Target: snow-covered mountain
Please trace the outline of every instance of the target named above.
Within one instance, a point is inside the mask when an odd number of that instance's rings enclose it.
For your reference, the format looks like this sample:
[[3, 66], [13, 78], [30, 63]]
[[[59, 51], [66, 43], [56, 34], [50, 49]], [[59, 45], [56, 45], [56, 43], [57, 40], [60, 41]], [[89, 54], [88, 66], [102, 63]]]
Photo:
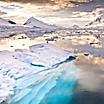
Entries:
[[0, 38], [7, 38], [15, 35], [21, 33], [25, 30], [29, 28], [27, 28], [25, 26], [17, 24], [11, 20], [2, 18], [0, 18]]
[[53, 25], [49, 25], [33, 17], [29, 18], [24, 24], [25, 25], [32, 26], [37, 28], [46, 29], [55, 29], [59, 27]]
[[93, 21], [92, 21], [86, 25], [85, 26], [85, 27], [90, 28], [103, 29], [104, 29], [104, 15], [102, 15], [98, 17]]
[[10, 20], [5, 20], [7, 19], [0, 18], [0, 25], [11, 25], [16, 24], [16, 23]]
[[25, 33], [29, 38], [35, 38], [41, 36], [45, 33], [47, 33], [55, 31], [59, 29], [60, 29], [62, 28], [57, 26], [51, 25], [49, 25], [43, 22], [38, 20], [33, 17], [29, 18], [24, 24], [25, 25], [21, 24], [17, 24], [14, 22], [10, 20], [5, 20], [7, 19], [0, 18], [0, 38], [4, 38], [16, 35], [17, 34]]

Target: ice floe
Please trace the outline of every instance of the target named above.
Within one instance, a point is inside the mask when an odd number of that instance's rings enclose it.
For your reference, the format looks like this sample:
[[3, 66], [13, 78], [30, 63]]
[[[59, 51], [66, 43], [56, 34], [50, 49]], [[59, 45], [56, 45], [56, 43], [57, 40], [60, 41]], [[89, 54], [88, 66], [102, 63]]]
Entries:
[[[40, 45], [36, 45], [30, 46], [30, 48], [26, 50], [20, 49], [22, 50], [17, 50], [13, 52], [7, 51], [1, 51], [0, 54], [0, 59], [1, 57], [0, 64], [0, 93], [1, 91], [0, 98], [0, 102], [5, 101], [6, 101], [10, 104], [34, 104], [34, 100], [35, 102], [35, 104], [39, 104], [46, 95], [47, 94], [51, 91], [50, 90], [56, 86], [58, 80], [62, 74], [66, 72], [66, 68], [69, 73], [69, 74], [66, 75], [68, 79], [75, 79], [75, 73], [73, 73], [71, 66], [73, 66], [72, 61], [71, 63], [67, 68], [67, 63], [72, 60], [75, 59], [75, 55], [74, 54], [69, 52], [70, 51], [63, 50], [54, 46], [50, 44], [38, 44]], [[66, 78], [63, 78], [63, 80], [66, 80]]]

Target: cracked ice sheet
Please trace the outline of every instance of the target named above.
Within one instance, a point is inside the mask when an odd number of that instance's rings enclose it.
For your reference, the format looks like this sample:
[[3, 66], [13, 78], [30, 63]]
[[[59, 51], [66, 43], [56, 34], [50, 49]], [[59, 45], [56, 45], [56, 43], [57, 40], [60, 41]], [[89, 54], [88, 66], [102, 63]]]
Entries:
[[30, 51], [23, 50], [22, 52], [18, 52], [18, 50], [15, 56], [18, 60], [23, 61], [21, 62], [29, 63], [35, 66], [35, 65], [39, 66], [38, 65], [45, 67], [43, 68], [50, 68], [54, 65], [64, 61], [69, 58], [71, 57], [69, 56], [75, 57], [75, 56], [74, 54], [69, 52], [70, 51], [63, 50], [54, 46], [55, 45], [47, 44], [41, 44], [37, 45], [34, 45], [30, 47]]
[[[59, 65], [65, 63], [65, 61], [71, 57], [69, 56], [75, 57], [74, 54], [71, 53], [67, 51], [59, 49], [52, 45], [48, 44], [41, 44], [39, 45], [35, 45], [30, 47], [30, 50], [18, 50], [14, 52], [6, 51], [1, 51], [0, 54], [0, 59], [1, 57], [0, 64], [0, 79], [4, 79], [4, 81], [2, 80], [0, 80], [0, 86], [1, 84], [0, 91], [3, 94], [0, 94], [0, 102], [2, 102], [4, 100], [9, 100], [10, 97], [14, 95], [14, 93], [17, 93], [17, 96], [21, 90], [25, 88], [27, 92], [22, 95], [24, 96], [32, 90], [26, 89], [26, 88], [30, 87], [28, 86], [34, 85], [40, 83], [47, 83], [47, 80], [46, 80], [47, 78], [51, 79], [49, 78], [59, 75], [54, 73], [58, 73], [58, 71], [55, 72], [56, 69], [52, 66], [56, 65], [56, 67], [59, 63]], [[49, 73], [53, 73], [52, 76], [50, 76], [51, 74]], [[17, 90], [19, 91], [16, 92], [16, 90]], [[51, 70], [52, 68], [54, 70]], [[50, 70], [48, 70], [49, 68]], [[46, 82], [44, 82], [45, 80]], [[3, 86], [5, 87], [2, 87]], [[15, 89], [15, 92], [14, 90]]]

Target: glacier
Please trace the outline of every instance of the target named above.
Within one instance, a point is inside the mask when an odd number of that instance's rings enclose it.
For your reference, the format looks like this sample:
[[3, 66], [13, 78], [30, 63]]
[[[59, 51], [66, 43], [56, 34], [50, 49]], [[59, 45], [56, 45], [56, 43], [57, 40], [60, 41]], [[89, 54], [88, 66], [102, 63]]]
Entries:
[[59, 104], [69, 104], [73, 96], [73, 89], [75, 88], [77, 77], [77, 69], [73, 62], [74, 58], [75, 60], [75, 55], [67, 50], [61, 49], [53, 45], [49, 44], [37, 44], [39, 45], [34, 45], [29, 47], [29, 49], [21, 49], [13, 51], [14, 52], [8, 51], [1, 51], [0, 54], [1, 59], [0, 60], [0, 93], [1, 91], [0, 98], [0, 102], [6, 101], [9, 104]]

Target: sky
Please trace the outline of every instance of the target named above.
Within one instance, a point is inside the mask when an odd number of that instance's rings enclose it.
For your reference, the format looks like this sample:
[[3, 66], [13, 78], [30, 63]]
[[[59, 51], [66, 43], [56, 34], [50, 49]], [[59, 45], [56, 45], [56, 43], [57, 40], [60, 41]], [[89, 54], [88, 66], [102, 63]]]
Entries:
[[67, 2], [73, 2], [71, 1], [78, 2], [88, 2], [92, 0], [0, 0], [2, 1], [6, 1], [7, 2], [11, 1], [14, 2], [12, 1], [19, 2], [26, 2], [24, 3], [29, 2], [34, 2], [43, 3], [43, 2], [45, 3], [50, 2], [50, 3], [54, 3], [58, 2], [56, 3], [60, 2], [64, 2], [62, 1]]
[[49, 24], [53, 24], [66, 27], [70, 27], [74, 25], [79, 25], [81, 27], [94, 20], [98, 17], [104, 14], [104, 0], [2, 0], [0, 2], [0, 17], [8, 19], [12, 19], [12, 20], [17, 22], [18, 23], [24, 23], [28, 18], [33, 17], [34, 17], [40, 20]]

